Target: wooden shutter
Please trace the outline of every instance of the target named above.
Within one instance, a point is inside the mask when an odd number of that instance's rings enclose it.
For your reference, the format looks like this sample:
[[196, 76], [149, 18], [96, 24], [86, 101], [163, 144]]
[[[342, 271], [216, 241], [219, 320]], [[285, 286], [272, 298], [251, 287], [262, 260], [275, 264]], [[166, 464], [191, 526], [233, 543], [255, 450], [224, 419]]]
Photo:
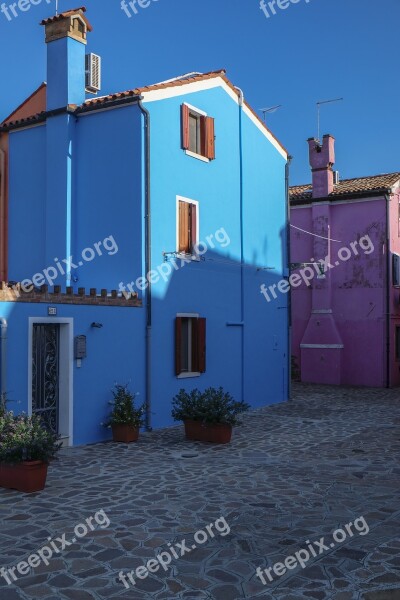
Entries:
[[184, 253], [190, 253], [191, 249], [190, 238], [190, 204], [186, 202], [179, 201], [179, 246], [178, 251]]
[[214, 160], [215, 158], [215, 122], [214, 118], [206, 117], [205, 122], [205, 129], [206, 131], [205, 136], [206, 144], [205, 155], [207, 159]]
[[189, 147], [189, 109], [187, 105], [182, 104], [181, 109], [181, 119], [182, 141], [182, 148], [188, 151]]
[[181, 356], [182, 354], [182, 318], [177, 316], [175, 327], [175, 369], [176, 375], [180, 375], [182, 372]]
[[194, 246], [196, 245], [197, 241], [196, 237], [197, 229], [197, 206], [194, 204], [189, 204], [190, 210], [190, 252], [193, 253], [194, 251]]
[[196, 351], [197, 359], [196, 371], [202, 373], [206, 371], [206, 318], [197, 318], [197, 330], [196, 339], [197, 347]]
[[206, 318], [198, 318], [198, 352], [199, 359], [198, 370], [200, 373], [204, 373], [206, 370]]

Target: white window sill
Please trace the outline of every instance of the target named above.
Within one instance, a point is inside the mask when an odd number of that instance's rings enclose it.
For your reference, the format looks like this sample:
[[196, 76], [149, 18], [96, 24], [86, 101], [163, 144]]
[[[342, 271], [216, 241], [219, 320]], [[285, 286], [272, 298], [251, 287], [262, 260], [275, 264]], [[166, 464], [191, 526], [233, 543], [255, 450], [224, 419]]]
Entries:
[[207, 163], [211, 162], [209, 161], [211, 160], [203, 156], [188, 150], [184, 150], [187, 155], [202, 161]]
[[201, 373], [197, 372], [184, 372], [186, 373], [182, 373], [176, 377], [179, 379], [188, 378], [200, 377]]

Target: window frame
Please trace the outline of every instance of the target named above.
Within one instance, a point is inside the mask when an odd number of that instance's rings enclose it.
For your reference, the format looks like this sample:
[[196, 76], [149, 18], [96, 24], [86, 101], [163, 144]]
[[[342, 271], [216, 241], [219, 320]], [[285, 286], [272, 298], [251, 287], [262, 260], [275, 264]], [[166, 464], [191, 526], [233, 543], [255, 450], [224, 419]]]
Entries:
[[[206, 370], [206, 319], [198, 313], [177, 313], [175, 321], [175, 374], [178, 379], [191, 378], [200, 377]], [[198, 370], [181, 371], [181, 357], [177, 355], [182, 349], [181, 338], [178, 342], [178, 331], [181, 326], [182, 319], [190, 319], [191, 323], [190, 332], [188, 330], [188, 364], [192, 369], [197, 366]], [[196, 351], [197, 355], [198, 364], [193, 366], [193, 356]], [[193, 322], [197, 321], [197, 330], [193, 336]], [[203, 337], [201, 337], [200, 330], [202, 330]], [[195, 342], [197, 345], [197, 350], [194, 346]], [[181, 336], [182, 329], [179, 330]]]
[[[213, 149], [213, 157], [208, 156], [208, 147], [207, 119], [211, 119], [214, 124], [214, 119], [210, 117], [206, 112], [186, 102], [184, 102], [181, 107], [181, 111], [183, 112], [183, 107], [188, 108], [188, 118], [190, 119], [191, 114], [200, 118], [199, 128], [200, 130], [200, 153], [194, 152], [190, 149], [190, 126], [188, 122], [187, 141], [187, 147], [185, 147], [184, 138], [185, 138], [183, 117], [181, 117], [182, 139], [182, 146], [186, 154], [186, 155], [202, 161], [208, 163], [215, 159], [215, 134], [214, 125], [212, 126], [214, 134]], [[204, 147], [204, 155], [202, 152], [202, 147]]]
[[192, 248], [199, 244], [200, 236], [200, 212], [199, 201], [190, 199], [182, 196], [177, 195], [176, 198], [176, 251], [177, 257], [186, 258], [190, 257], [194, 260], [199, 260], [199, 255], [192, 251], [191, 253], [185, 253], [180, 251], [180, 219], [179, 210], [180, 202], [191, 204], [196, 206], [196, 239], [194, 244], [192, 240]]

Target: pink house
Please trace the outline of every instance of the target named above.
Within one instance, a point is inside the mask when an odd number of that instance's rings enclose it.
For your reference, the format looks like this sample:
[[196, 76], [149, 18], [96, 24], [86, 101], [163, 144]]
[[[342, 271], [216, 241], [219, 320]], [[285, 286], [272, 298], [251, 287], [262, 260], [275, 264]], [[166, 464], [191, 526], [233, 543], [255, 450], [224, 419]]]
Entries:
[[310, 165], [312, 170], [312, 184], [290, 187], [291, 221], [292, 351], [304, 382], [385, 387], [400, 385], [400, 173], [387, 174], [339, 181], [338, 173], [332, 169], [335, 162], [334, 139], [331, 135], [324, 135], [322, 143], [312, 138], [308, 140]]

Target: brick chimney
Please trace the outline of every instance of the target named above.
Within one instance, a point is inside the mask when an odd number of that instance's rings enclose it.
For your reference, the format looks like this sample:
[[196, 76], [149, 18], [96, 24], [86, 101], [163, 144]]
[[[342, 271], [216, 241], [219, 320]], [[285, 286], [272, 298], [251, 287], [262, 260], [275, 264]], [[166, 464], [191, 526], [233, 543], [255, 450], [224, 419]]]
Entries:
[[317, 198], [326, 197], [333, 191], [334, 185], [334, 176], [332, 168], [335, 162], [335, 138], [329, 134], [323, 136], [322, 146], [320, 141], [313, 138], [308, 138], [309, 150], [309, 160], [312, 171], [312, 197]]
[[85, 101], [85, 47], [87, 43], [87, 32], [93, 29], [85, 16], [86, 8], [82, 7], [64, 12], [56, 16], [44, 20], [40, 23], [45, 27], [47, 50], [47, 111], [65, 107], [72, 104], [79, 105]]

